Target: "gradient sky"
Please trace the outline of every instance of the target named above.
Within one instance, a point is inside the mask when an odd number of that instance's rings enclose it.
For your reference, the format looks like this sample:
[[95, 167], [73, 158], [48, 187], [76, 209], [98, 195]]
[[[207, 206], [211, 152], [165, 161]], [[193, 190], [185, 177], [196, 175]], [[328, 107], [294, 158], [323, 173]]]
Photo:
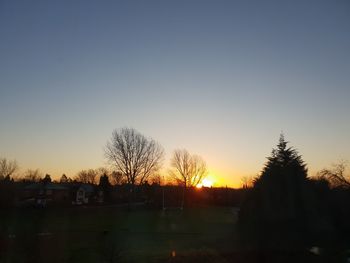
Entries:
[[203, 157], [218, 185], [238, 186], [241, 176], [256, 175], [262, 168], [273, 147], [277, 144], [280, 132], [284, 132], [287, 140], [300, 151], [312, 174], [340, 159], [350, 159], [350, 2], [346, 0], [314, 1], [187, 1], [27, 1], [1, 0], [0, 8], [0, 156], [17, 160], [23, 172], [27, 168], [38, 168], [56, 178], [63, 173], [73, 177], [80, 169], [95, 168], [106, 165], [102, 150], [115, 127], [133, 127], [163, 144], [167, 154], [165, 167], [169, 165], [169, 157], [175, 148], [184, 148]]

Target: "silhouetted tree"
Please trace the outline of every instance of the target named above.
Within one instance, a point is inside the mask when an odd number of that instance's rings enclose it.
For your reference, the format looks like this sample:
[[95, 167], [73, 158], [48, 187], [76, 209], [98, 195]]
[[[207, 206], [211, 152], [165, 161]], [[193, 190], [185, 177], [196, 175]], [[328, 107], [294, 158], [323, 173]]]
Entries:
[[64, 174], [62, 174], [62, 175], [59, 182], [62, 183], [67, 183], [69, 181], [66, 175]]
[[136, 184], [142, 184], [150, 176], [160, 169], [164, 154], [163, 148], [155, 141], [153, 139], [147, 138], [134, 129], [130, 128], [121, 128], [123, 129], [113, 131], [111, 139], [107, 143], [105, 150], [105, 155], [108, 161], [115, 167], [116, 171], [121, 173], [124, 177], [127, 183], [133, 187]]
[[330, 182], [332, 187], [344, 187], [349, 188], [350, 186], [350, 174], [346, 174], [345, 172], [347, 164], [346, 161], [341, 161], [337, 163], [332, 165], [332, 168], [324, 169], [322, 170], [318, 173], [320, 177], [322, 177], [326, 179]]
[[104, 175], [108, 175], [107, 176], [111, 173], [110, 172], [107, 168], [103, 167], [98, 167], [100, 168], [95, 169], [96, 175], [97, 176], [96, 180], [97, 182], [95, 183], [99, 182], [100, 177]]
[[245, 176], [241, 178], [241, 180], [242, 188], [246, 189], [248, 188], [252, 188], [254, 184], [254, 178], [251, 176]]
[[7, 178], [10, 178], [18, 169], [18, 165], [16, 161], [17, 160], [14, 160], [10, 161], [5, 158], [0, 158], [0, 180]]
[[104, 196], [104, 200], [107, 201], [109, 201], [110, 197], [110, 193], [112, 188], [111, 184], [110, 184], [108, 175], [106, 173], [100, 176], [99, 186], [100, 190], [102, 190]]
[[276, 149], [273, 149], [271, 157], [268, 157], [268, 161], [265, 165], [260, 177], [256, 179], [254, 186], [263, 192], [263, 201], [265, 202], [265, 206], [269, 207], [274, 210], [269, 212], [270, 216], [275, 213], [288, 213], [281, 216], [289, 216], [294, 217], [296, 212], [300, 206], [300, 195], [304, 189], [300, 189], [305, 184], [307, 177], [307, 171], [306, 166], [301, 157], [295, 149], [288, 147], [283, 135], [281, 134], [279, 143]]
[[100, 177], [99, 186], [102, 187], [110, 187], [111, 185], [109, 181], [109, 176], [108, 178], [107, 174], [105, 174]]
[[120, 185], [124, 182], [124, 178], [122, 173], [117, 171], [114, 171], [110, 173], [110, 179], [112, 180], [110, 180], [113, 185]]
[[44, 184], [51, 183], [52, 180], [50, 175], [48, 174], [47, 173], [42, 181]]
[[172, 169], [170, 171], [170, 175], [178, 184], [183, 186], [182, 196], [181, 207], [188, 204], [187, 195], [187, 188], [197, 186], [207, 174], [207, 170], [205, 161], [201, 157], [196, 155], [191, 155], [187, 150], [183, 149], [181, 150], [175, 150], [172, 157], [171, 161], [171, 165]]
[[90, 170], [83, 170], [79, 172], [78, 173], [74, 179], [79, 182], [89, 184], [96, 184], [97, 182], [97, 177], [98, 173], [97, 171], [93, 169], [88, 169]]
[[191, 155], [187, 150], [183, 149], [184, 150], [175, 150], [172, 157], [171, 161], [171, 165], [172, 169], [170, 172], [170, 174], [177, 182], [185, 187], [192, 187], [198, 185], [207, 174], [207, 170], [205, 161], [199, 156], [195, 155]]
[[322, 225], [328, 224], [328, 228], [332, 228], [332, 232], [325, 235], [329, 243], [326, 248], [328, 253], [334, 258], [328, 262], [346, 262], [346, 259], [340, 259], [339, 256], [343, 255], [343, 258], [346, 254], [344, 250], [346, 249], [350, 243], [350, 208], [349, 203], [350, 197], [349, 176], [346, 172], [346, 161], [339, 161], [338, 163], [333, 164], [331, 168], [324, 169], [319, 172], [316, 177], [312, 178], [313, 186], [318, 197], [322, 213], [327, 220], [323, 220]]
[[314, 199], [310, 191], [307, 175], [307, 168], [301, 157], [295, 149], [291, 147], [287, 147], [287, 143], [284, 138], [283, 134], [281, 134], [277, 148], [273, 150], [259, 177], [255, 180], [253, 188], [246, 201], [242, 206], [240, 214], [240, 225], [243, 226], [243, 235], [254, 237], [255, 241], [260, 242], [265, 245], [280, 246], [287, 244], [290, 245], [301, 245], [304, 239], [308, 222], [306, 212], [313, 211], [313, 204], [311, 203]]
[[160, 174], [156, 174], [153, 176], [152, 177], [150, 181], [152, 184], [163, 185], [164, 185], [165, 181], [164, 183], [164, 179]]
[[26, 181], [35, 182], [39, 182], [41, 180], [42, 174], [39, 169], [31, 170], [33, 169], [30, 169], [26, 170], [26, 171], [24, 175], [24, 178], [22, 178]]

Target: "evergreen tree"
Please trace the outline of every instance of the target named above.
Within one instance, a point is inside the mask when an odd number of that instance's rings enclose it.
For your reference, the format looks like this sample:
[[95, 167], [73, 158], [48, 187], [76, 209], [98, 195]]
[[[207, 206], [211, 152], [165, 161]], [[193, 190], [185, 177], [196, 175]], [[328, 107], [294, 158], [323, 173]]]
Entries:
[[67, 183], [68, 181], [68, 179], [66, 175], [64, 174], [63, 173], [60, 179], [60, 183]]
[[104, 196], [104, 200], [107, 201], [111, 200], [110, 199], [110, 194], [112, 190], [112, 186], [109, 181], [109, 178], [105, 172], [100, 178], [99, 186], [100, 190], [102, 190]]
[[46, 174], [44, 178], [43, 180], [42, 178], [42, 182], [45, 184], [51, 183], [52, 179], [51, 181], [51, 176], [48, 174]]
[[264, 167], [260, 177], [255, 181], [255, 188], [260, 192], [264, 217], [289, 220], [294, 220], [301, 219], [300, 217], [303, 213], [303, 209], [305, 198], [305, 189], [307, 182], [307, 168], [301, 157], [295, 149], [291, 147], [287, 147], [287, 144], [282, 133], [276, 149], [273, 149], [272, 153]]
[[253, 188], [245, 203], [241, 206], [240, 223], [243, 228], [243, 235], [248, 235], [260, 244], [271, 246], [286, 246], [298, 244], [304, 238], [307, 220], [306, 219], [306, 212], [310, 206], [309, 198], [307, 171], [306, 165], [296, 150], [289, 146], [282, 133], [277, 146], [272, 153], [264, 167], [259, 178], [255, 179]]
[[109, 181], [109, 176], [108, 178], [107, 174], [102, 174], [104, 175], [101, 175], [99, 183], [99, 186], [104, 189], [107, 189], [111, 187], [111, 185]]
[[273, 176], [280, 176], [280, 178], [292, 177], [293, 181], [298, 180], [306, 180], [307, 176], [307, 170], [306, 165], [299, 154], [295, 149], [291, 147], [287, 147], [288, 142], [286, 142], [283, 134], [281, 134], [277, 148], [272, 150], [271, 157], [267, 157], [268, 161], [265, 166], [261, 174], [261, 177], [256, 180], [258, 184], [270, 178], [277, 179]]

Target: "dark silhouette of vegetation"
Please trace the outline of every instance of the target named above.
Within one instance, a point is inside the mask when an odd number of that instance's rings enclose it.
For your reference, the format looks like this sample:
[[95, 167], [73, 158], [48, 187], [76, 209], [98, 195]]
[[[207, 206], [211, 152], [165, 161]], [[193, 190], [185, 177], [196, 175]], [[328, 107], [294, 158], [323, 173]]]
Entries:
[[3, 207], [10, 207], [14, 205], [14, 203], [16, 196], [16, 186], [14, 180], [9, 177], [10, 176], [7, 176], [0, 180], [0, 208]]
[[[287, 143], [282, 134], [277, 148], [272, 151], [272, 155], [268, 159], [262, 172], [260, 177], [255, 180], [254, 189], [259, 196], [259, 206], [256, 211], [260, 213], [259, 217], [262, 221], [258, 223], [264, 224], [264, 229], [270, 231], [265, 234], [273, 235], [275, 232], [278, 236], [276, 238], [277, 244], [281, 245], [280, 237], [286, 240], [295, 238], [297, 242], [301, 241], [302, 237], [292, 236], [303, 230], [305, 221], [304, 212], [306, 187], [307, 183], [307, 171], [306, 166], [301, 157], [295, 149], [287, 147]], [[274, 228], [280, 224], [280, 230]], [[289, 247], [291, 244], [287, 241]], [[292, 245], [298, 245], [296, 243]], [[288, 240], [292, 242], [293, 240]]]
[[151, 176], [157, 173], [161, 167], [164, 155], [164, 149], [154, 140], [146, 137], [134, 129], [130, 128], [123, 128], [118, 130], [114, 130], [111, 138], [107, 143], [105, 150], [105, 155], [110, 164], [113, 166], [116, 172], [120, 172], [123, 176], [126, 182], [130, 187], [130, 193], [129, 204], [134, 195], [135, 187], [137, 184], [142, 185]]
[[46, 174], [44, 178], [43, 177], [42, 181], [44, 184], [47, 183], [51, 183], [52, 182], [51, 175], [47, 174]]
[[[74, 178], [73, 181], [80, 183], [98, 185], [102, 176], [107, 176], [110, 183], [114, 185], [118, 184], [122, 184], [124, 182], [122, 176], [119, 172], [111, 171], [108, 169], [104, 167], [99, 167], [101, 168], [94, 169], [80, 170]], [[64, 175], [63, 174], [59, 182], [71, 182], [72, 180]]]
[[25, 173], [23, 179], [24, 181], [31, 182], [39, 182], [42, 178], [42, 174], [39, 169], [31, 170], [33, 169], [28, 169]]
[[205, 161], [199, 156], [190, 154], [187, 150], [184, 149], [180, 150], [175, 150], [171, 159], [171, 165], [172, 169], [170, 172], [170, 174], [178, 184], [182, 185], [185, 187], [194, 187], [198, 185], [207, 174], [207, 170]]
[[98, 182], [97, 179], [98, 174], [96, 170], [92, 169], [87, 169], [89, 170], [83, 170], [79, 172], [78, 173], [74, 179], [79, 182], [89, 184], [96, 184]]
[[116, 171], [121, 173], [125, 178], [129, 185], [141, 184], [160, 169], [164, 154], [164, 150], [155, 140], [147, 138], [136, 130], [131, 128], [121, 128], [123, 129], [113, 131], [111, 140], [107, 142], [105, 150], [105, 155], [108, 161], [115, 167]]
[[110, 195], [112, 188], [112, 186], [109, 181], [109, 178], [106, 173], [100, 177], [99, 186], [99, 187], [102, 192], [104, 196], [104, 201], [107, 202], [105, 201], [109, 202], [110, 200]]
[[59, 181], [61, 183], [67, 183], [71, 180], [64, 174], [63, 173]]
[[170, 175], [173, 180], [179, 185], [183, 187], [182, 195], [181, 208], [188, 203], [187, 200], [187, 188], [195, 187], [202, 181], [207, 174], [207, 170], [205, 161], [199, 156], [190, 154], [187, 150], [183, 149], [181, 150], [175, 150], [171, 159], [171, 166]]
[[124, 183], [125, 181], [123, 177], [123, 174], [122, 173], [117, 171], [114, 171], [110, 173], [110, 180], [113, 185], [120, 185]]
[[318, 174], [321, 180], [323, 178], [329, 181], [332, 187], [344, 187], [349, 188], [350, 186], [350, 174], [347, 174], [346, 171], [347, 164], [346, 161], [340, 161], [340, 162], [333, 164], [331, 168], [321, 170]]
[[19, 168], [17, 163], [16, 160], [14, 160], [10, 161], [5, 158], [0, 158], [0, 180], [7, 178], [10, 179]]
[[[349, 219], [349, 212], [341, 212], [344, 207], [344, 199], [337, 197], [335, 192], [331, 192], [328, 181], [324, 178], [312, 179], [308, 177], [306, 165], [296, 150], [292, 147], [288, 147], [283, 135], [281, 135], [277, 148], [273, 150], [259, 177], [255, 179], [253, 185], [241, 207], [239, 218], [239, 226], [241, 243], [245, 249], [249, 249], [261, 256], [251, 262], [259, 262], [263, 259], [270, 263], [275, 254], [286, 255], [278, 259], [287, 262], [294, 262], [287, 255], [293, 252], [300, 256], [298, 262], [308, 262], [307, 257], [310, 261], [310, 253], [318, 254], [317, 260], [333, 260], [329, 262], [339, 262], [345, 256], [339, 252], [343, 249], [345, 240], [341, 238], [340, 232], [348, 231], [344, 224], [341, 229], [337, 230], [334, 223], [338, 213]], [[335, 208], [333, 202], [337, 202], [339, 207]], [[324, 257], [319, 256], [321, 249]], [[309, 248], [317, 248], [315, 252]]]
[[245, 189], [252, 188], [254, 184], [254, 177], [250, 176], [245, 176], [241, 178], [241, 187]]

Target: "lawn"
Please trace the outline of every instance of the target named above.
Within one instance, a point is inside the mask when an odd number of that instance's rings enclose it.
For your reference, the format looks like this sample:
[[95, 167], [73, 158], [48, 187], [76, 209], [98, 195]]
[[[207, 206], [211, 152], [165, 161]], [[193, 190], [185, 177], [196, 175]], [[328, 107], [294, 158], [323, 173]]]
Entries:
[[164, 211], [147, 209], [141, 207], [128, 211], [115, 207], [80, 207], [76, 208], [37, 210], [20, 210], [8, 212], [1, 214], [0, 239], [0, 262], [137, 262], [162, 262], [181, 255], [200, 253], [220, 254], [232, 249], [235, 237], [235, 216], [230, 207], [204, 207], [188, 208], [183, 211], [175, 210]]

